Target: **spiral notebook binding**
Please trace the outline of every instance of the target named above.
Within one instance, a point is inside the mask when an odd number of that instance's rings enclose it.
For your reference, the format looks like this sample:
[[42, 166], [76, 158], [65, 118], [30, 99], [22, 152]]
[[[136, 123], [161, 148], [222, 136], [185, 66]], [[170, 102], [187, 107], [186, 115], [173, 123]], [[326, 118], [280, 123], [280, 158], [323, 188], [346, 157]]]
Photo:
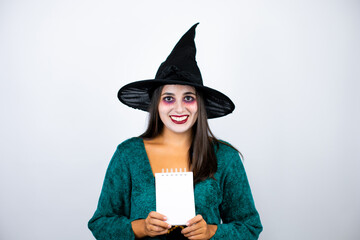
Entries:
[[182, 175], [186, 176], [187, 175], [186, 168], [183, 169], [181, 168], [180, 167], [178, 172], [178, 168], [172, 169], [174, 168], [170, 168], [170, 171], [168, 168], [164, 169], [163, 167], [161, 174], [163, 176], [184, 176]]

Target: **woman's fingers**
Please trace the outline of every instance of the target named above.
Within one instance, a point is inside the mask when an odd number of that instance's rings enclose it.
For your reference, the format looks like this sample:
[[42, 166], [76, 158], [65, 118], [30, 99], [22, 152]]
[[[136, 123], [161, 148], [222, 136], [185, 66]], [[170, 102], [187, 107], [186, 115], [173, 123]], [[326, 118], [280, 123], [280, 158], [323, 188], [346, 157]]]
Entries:
[[186, 228], [182, 230], [182, 234], [186, 237], [190, 239], [206, 239], [207, 229], [207, 224], [201, 215], [197, 215], [197, 216], [190, 220], [189, 221]]
[[183, 234], [188, 233], [195, 230], [199, 228], [201, 228], [202, 224], [201, 226], [202, 220], [206, 225], [206, 223], [203, 219], [201, 215], [198, 215], [196, 216], [190, 220], [188, 221], [187, 226], [189, 226], [182, 230], [182, 232]]
[[165, 216], [159, 213], [153, 211], [151, 212], [150, 212], [148, 216], [145, 220], [145, 226], [147, 233], [147, 235], [151, 236], [151, 237], [159, 235], [166, 234], [168, 230], [171, 226], [167, 223], [165, 222], [166, 218]]
[[148, 217], [158, 219], [163, 221], [167, 220], [166, 216], [154, 211], [151, 211], [148, 216]]
[[188, 227], [182, 230], [182, 235], [183, 233], [185, 237], [187, 237], [200, 234], [206, 232], [206, 225], [199, 224], [195, 224], [195, 225]]
[[171, 225], [170, 225], [164, 221], [167, 219], [166, 216], [163, 215], [157, 212], [153, 212], [155, 211], [151, 212], [150, 213], [148, 218], [149, 224], [160, 227], [166, 229], [171, 228]]
[[[204, 232], [204, 229], [200, 228], [196, 229], [192, 231], [191, 231], [188, 233], [184, 234], [184, 236], [190, 239], [196, 239], [197, 236], [203, 236]], [[202, 239], [201, 237], [200, 239]]]
[[196, 216], [190, 220], [188, 221], [187, 226], [192, 226], [192, 225], [202, 221], [203, 219], [202, 215], [198, 215]]
[[161, 230], [172, 228], [170, 227], [172, 226], [167, 223], [161, 220], [156, 219], [152, 218], [149, 219], [149, 224], [153, 227], [155, 231], [163, 231]]

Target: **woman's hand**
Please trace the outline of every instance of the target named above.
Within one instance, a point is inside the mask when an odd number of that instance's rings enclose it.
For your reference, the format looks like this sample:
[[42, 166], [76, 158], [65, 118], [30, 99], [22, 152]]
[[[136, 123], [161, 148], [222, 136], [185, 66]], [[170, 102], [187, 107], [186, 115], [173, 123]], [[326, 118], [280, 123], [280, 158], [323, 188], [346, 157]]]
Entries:
[[197, 215], [189, 221], [186, 228], [182, 230], [182, 234], [189, 239], [206, 240], [207, 240], [214, 236], [215, 233], [217, 229], [217, 225], [208, 225], [201, 215]]
[[155, 236], [166, 234], [169, 228], [172, 226], [165, 222], [167, 218], [163, 215], [159, 213], [153, 211], [148, 214], [148, 215], [146, 219], [141, 219], [131, 222], [132, 226], [132, 228], [137, 239], [138, 238], [142, 238], [146, 236], [154, 237]]

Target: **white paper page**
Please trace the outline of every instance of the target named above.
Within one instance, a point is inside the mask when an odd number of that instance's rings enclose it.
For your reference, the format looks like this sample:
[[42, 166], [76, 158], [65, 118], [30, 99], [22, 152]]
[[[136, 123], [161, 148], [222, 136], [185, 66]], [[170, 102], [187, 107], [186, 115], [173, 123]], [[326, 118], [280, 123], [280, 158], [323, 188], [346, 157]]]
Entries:
[[168, 220], [166, 221], [172, 225], [185, 225], [188, 220], [192, 219], [195, 215], [195, 204], [194, 200], [193, 177], [193, 172], [175, 172], [173, 173], [155, 173], [156, 189], [156, 211], [166, 216]]

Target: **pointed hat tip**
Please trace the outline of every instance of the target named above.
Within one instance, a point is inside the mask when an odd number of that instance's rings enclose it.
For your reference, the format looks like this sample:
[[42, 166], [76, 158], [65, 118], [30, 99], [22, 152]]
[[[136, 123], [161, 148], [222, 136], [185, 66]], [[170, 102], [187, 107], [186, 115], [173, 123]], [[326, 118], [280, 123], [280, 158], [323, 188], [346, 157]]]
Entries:
[[185, 36], [191, 34], [192, 34], [194, 39], [195, 35], [195, 29], [199, 23], [199, 22], [195, 23], [184, 35]]
[[192, 39], [192, 41], [191, 45], [196, 44], [194, 43], [195, 33], [195, 29], [199, 23], [200, 22], [196, 23], [182, 36], [182, 37], [178, 42], [176, 46], [174, 47], [176, 48], [182, 45], [184, 45], [184, 43], [190, 43], [190, 39]]
[[200, 22], [198, 22], [194, 24], [191, 28], [196, 28], [199, 23]]

